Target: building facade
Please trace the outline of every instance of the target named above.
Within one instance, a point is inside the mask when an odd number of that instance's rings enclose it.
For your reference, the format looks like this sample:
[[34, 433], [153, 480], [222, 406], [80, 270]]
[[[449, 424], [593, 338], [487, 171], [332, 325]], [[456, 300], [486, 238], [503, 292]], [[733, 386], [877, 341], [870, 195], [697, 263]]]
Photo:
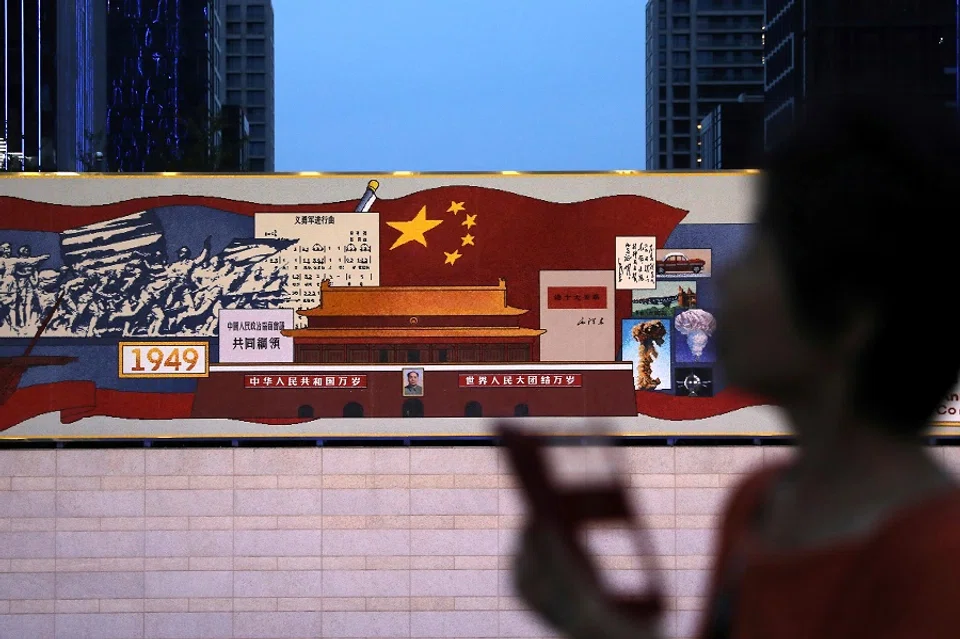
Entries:
[[529, 311], [508, 306], [506, 284], [502, 281], [494, 286], [397, 287], [331, 287], [328, 281], [322, 282], [320, 307], [299, 311], [309, 321], [306, 328], [283, 331], [294, 339], [295, 361], [306, 363], [387, 363], [521, 362], [531, 361], [535, 343], [545, 331], [519, 327], [519, 319]]
[[280, 330], [281, 334], [294, 340], [294, 363], [218, 364], [211, 367], [209, 376], [199, 379], [192, 409], [193, 417], [220, 415], [275, 424], [290, 423], [321, 417], [380, 417], [634, 416], [637, 411], [632, 362], [535, 362], [536, 344], [546, 330], [521, 327], [521, 319], [529, 311], [508, 305], [506, 282], [491, 286], [331, 287], [328, 280], [322, 283], [319, 307], [298, 311], [309, 321], [306, 328]]
[[763, 0], [648, 0], [646, 7], [646, 126], [647, 170], [698, 168], [697, 124], [719, 104], [736, 103], [741, 95], [761, 95], [763, 86]]
[[764, 135], [767, 148], [774, 147], [787, 136], [797, 120], [805, 102], [812, 97], [841, 94], [859, 84], [850, 82], [851, 77], [875, 82], [888, 92], [940, 101], [946, 106], [956, 109], [958, 89], [956, 73], [958, 50], [957, 0], [941, 0], [877, 2], [873, 0], [767, 0], [765, 24], [765, 98]]
[[763, 132], [764, 105], [761, 101], [718, 104], [698, 125], [698, 165], [703, 170], [714, 170], [755, 169], [760, 168], [764, 153]]
[[226, 13], [226, 103], [243, 107], [250, 125], [250, 133], [247, 148], [249, 156], [248, 165], [250, 171], [261, 172], [273, 172], [275, 168], [274, 116], [275, 110], [274, 87], [274, 19], [271, 0], [227, 0]]
[[31, 2], [16, 0], [0, 0], [4, 47], [0, 47], [3, 120], [0, 166], [5, 170], [52, 171], [83, 171], [81, 159], [88, 145], [89, 132], [102, 127], [105, 97], [102, 72], [105, 59], [105, 3], [92, 0], [42, 0]]
[[220, 146], [220, 165], [222, 170], [244, 172], [248, 170], [249, 162], [247, 149], [249, 136], [249, 124], [244, 109], [240, 106], [227, 104], [222, 107], [221, 112], [222, 124]]
[[105, 132], [103, 146], [108, 170], [133, 172], [163, 170], [164, 163], [176, 164], [188, 153], [202, 152], [217, 140], [206, 140], [210, 119], [218, 115], [224, 99], [221, 73], [226, 58], [221, 46], [221, 19], [225, 0], [181, 0], [177, 2], [144, 3], [138, 2], [107, 2], [107, 27], [108, 37], [106, 75], [107, 103]]

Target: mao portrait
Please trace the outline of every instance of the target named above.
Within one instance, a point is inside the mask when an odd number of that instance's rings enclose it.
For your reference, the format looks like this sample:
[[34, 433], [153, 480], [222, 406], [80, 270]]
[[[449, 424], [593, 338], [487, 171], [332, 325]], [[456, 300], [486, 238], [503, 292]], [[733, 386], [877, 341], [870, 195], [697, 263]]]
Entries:
[[404, 382], [403, 391], [403, 395], [416, 397], [423, 396], [424, 392], [423, 387], [423, 368], [403, 369], [403, 378]]

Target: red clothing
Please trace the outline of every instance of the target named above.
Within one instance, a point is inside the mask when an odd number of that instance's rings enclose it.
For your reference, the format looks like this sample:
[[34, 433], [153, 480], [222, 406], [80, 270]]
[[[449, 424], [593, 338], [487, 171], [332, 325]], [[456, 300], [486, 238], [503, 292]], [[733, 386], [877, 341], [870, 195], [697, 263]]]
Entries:
[[[900, 511], [870, 536], [803, 551], [778, 553], [748, 547], [740, 579], [735, 582], [730, 639], [923, 639], [960, 637], [960, 490], [953, 490]], [[731, 551], [750, 529], [750, 520], [764, 500], [779, 469], [773, 467], [752, 475], [739, 489], [726, 510], [709, 601], [715, 601], [723, 571], [730, 565]], [[700, 637], [711, 637], [709, 625], [712, 616], [708, 611]]]

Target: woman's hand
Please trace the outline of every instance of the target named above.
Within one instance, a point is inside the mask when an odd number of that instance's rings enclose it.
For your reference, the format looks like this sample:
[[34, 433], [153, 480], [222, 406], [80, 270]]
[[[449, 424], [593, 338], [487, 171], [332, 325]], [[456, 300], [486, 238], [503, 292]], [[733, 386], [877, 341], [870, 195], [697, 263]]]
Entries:
[[576, 560], [572, 551], [555, 528], [545, 525], [527, 525], [523, 533], [519, 552], [515, 561], [515, 583], [519, 594], [530, 607], [557, 630], [572, 638], [609, 639], [628, 637], [635, 639], [653, 638], [656, 634], [652, 629], [625, 620], [607, 604], [592, 577]]

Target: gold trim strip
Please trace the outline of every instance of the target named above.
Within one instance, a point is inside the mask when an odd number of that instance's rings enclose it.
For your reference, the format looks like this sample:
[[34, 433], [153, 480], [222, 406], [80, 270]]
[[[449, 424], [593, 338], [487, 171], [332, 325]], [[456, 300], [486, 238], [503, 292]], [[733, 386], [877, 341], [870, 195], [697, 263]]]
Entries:
[[529, 171], [425, 172], [404, 171], [384, 172], [318, 172], [314, 171], [259, 173], [189, 173], [185, 172], [143, 173], [44, 172], [0, 173], [0, 179], [39, 178], [130, 179], [155, 178], [194, 178], [217, 179], [246, 178], [251, 179], [274, 178], [377, 178], [381, 179], [398, 178], [454, 178], [583, 177], [692, 177], [708, 175], [756, 175], [760, 173], [758, 169], [706, 171], [662, 170], [653, 171], [634, 169], [603, 171]]

